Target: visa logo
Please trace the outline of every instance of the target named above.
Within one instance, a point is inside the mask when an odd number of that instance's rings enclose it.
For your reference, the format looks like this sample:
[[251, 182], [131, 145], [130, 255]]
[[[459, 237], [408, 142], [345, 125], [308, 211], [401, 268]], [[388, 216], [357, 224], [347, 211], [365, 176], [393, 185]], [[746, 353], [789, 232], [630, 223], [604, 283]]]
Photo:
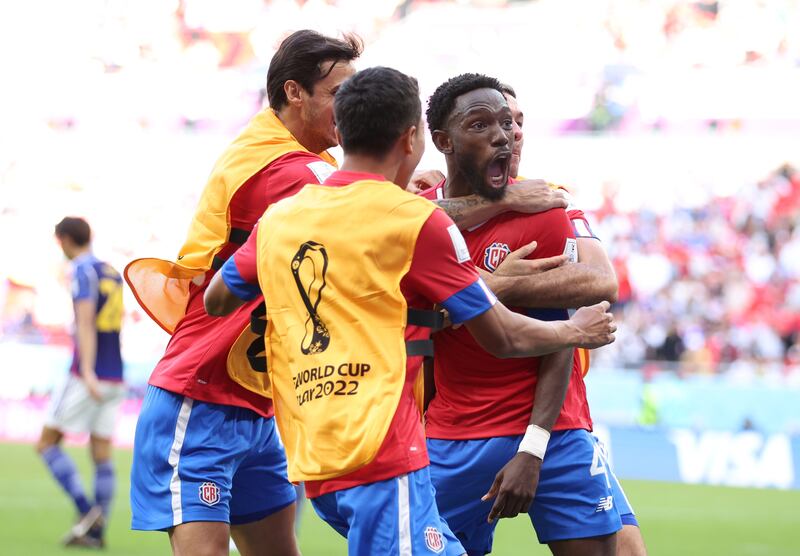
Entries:
[[670, 440], [676, 447], [679, 472], [682, 480], [689, 483], [702, 483], [732, 486], [791, 488], [794, 482], [794, 473], [791, 446], [789, 438], [786, 434], [774, 434], [767, 437], [757, 432], [749, 431], [739, 433], [716, 431], [699, 432], [683, 429], [670, 432]]

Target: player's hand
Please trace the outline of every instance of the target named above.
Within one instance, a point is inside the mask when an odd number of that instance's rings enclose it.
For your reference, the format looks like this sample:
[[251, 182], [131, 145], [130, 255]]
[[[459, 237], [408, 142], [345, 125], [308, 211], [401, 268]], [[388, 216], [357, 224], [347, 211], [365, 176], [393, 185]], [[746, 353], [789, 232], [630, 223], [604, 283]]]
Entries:
[[561, 255], [538, 259], [526, 259], [536, 248], [538, 242], [533, 241], [506, 256], [493, 273], [497, 276], [504, 276], [508, 277], [519, 276], [527, 276], [542, 273], [564, 265], [570, 258], [566, 255]]
[[408, 191], [412, 193], [417, 194], [422, 191], [432, 188], [445, 179], [444, 174], [437, 170], [427, 170], [423, 171], [416, 171], [413, 175], [406, 189]]
[[610, 305], [606, 300], [594, 305], [578, 309], [568, 321], [577, 334], [574, 346], [591, 349], [612, 343], [615, 339], [614, 333], [617, 329], [613, 316], [609, 311]]
[[533, 500], [537, 487], [542, 460], [526, 452], [518, 452], [497, 474], [489, 491], [482, 498], [482, 502], [497, 497], [487, 519], [490, 523], [499, 518], [507, 518], [514, 517], [521, 513], [527, 513]]
[[504, 201], [510, 210], [527, 213], [539, 213], [555, 208], [567, 208], [569, 204], [567, 192], [562, 189], [552, 188], [546, 181], [539, 179], [531, 179], [512, 184], [508, 187]]
[[84, 383], [91, 397], [96, 401], [102, 401], [103, 397], [100, 387], [100, 383], [96, 376], [93, 374], [91, 375], [84, 375], [83, 378]]

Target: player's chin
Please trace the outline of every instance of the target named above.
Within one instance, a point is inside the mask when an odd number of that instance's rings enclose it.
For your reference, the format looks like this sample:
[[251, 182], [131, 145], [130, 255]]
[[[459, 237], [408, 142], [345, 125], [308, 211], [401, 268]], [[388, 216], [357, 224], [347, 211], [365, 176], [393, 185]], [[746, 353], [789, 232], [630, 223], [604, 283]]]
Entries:
[[480, 192], [481, 196], [489, 200], [494, 201], [502, 199], [505, 195], [507, 187], [507, 183], [497, 186], [490, 182], [485, 181], [483, 186]]

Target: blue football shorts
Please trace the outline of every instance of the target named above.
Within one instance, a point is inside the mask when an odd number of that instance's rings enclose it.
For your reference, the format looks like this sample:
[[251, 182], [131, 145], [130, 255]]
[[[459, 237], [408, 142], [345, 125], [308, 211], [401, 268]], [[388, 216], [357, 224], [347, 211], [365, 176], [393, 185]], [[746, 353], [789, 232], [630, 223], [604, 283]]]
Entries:
[[608, 453], [605, 444], [595, 436], [594, 437], [600, 448], [602, 455], [605, 459], [614, 502], [620, 515], [623, 525], [630, 525], [638, 527], [639, 524], [634, 511], [618, 479], [609, 464]]
[[274, 513], [293, 503], [296, 497], [293, 485], [288, 481], [286, 457], [272, 418], [265, 418], [248, 409], [198, 401], [149, 385], [135, 431], [131, 487], [132, 528], [138, 530], [164, 530], [183, 523], [201, 521], [224, 522], [236, 525], [254, 522]]
[[[618, 531], [622, 526], [617, 500], [612, 487], [612, 475], [602, 450], [593, 436], [586, 430], [569, 430], [552, 432], [541, 470], [535, 498], [528, 513], [540, 543], [607, 535]], [[427, 445], [431, 462], [431, 479], [436, 490], [437, 504], [442, 515], [470, 555], [490, 553], [497, 521], [491, 524], [486, 521], [495, 499], [482, 502], [481, 498], [490, 488], [497, 474], [516, 454], [523, 435], [473, 440], [452, 440], [428, 439]]]
[[434, 490], [431, 484], [429, 469], [425, 468], [386, 480], [362, 485], [322, 495], [311, 500], [313, 506], [319, 516], [348, 540], [348, 556], [412, 556], [431, 555], [462, 556], [465, 551], [437, 510]]

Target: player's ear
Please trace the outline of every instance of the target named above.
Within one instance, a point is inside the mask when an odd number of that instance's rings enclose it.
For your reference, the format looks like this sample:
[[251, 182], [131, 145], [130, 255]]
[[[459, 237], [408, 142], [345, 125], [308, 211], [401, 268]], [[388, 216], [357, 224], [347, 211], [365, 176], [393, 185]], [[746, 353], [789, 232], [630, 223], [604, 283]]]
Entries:
[[405, 130], [401, 137], [401, 143], [403, 147], [405, 154], [409, 155], [414, 152], [414, 146], [417, 130], [417, 126], [411, 126]]
[[283, 86], [287, 101], [291, 105], [297, 107], [302, 104], [302, 98], [301, 93], [302, 87], [297, 81], [292, 80], [285, 81]]
[[437, 149], [443, 154], [452, 154], [453, 150], [453, 147], [451, 139], [449, 135], [446, 131], [436, 129], [432, 133], [432, 140]]
[[341, 145], [341, 136], [337, 126], [334, 127], [335, 137], [338, 145]]

